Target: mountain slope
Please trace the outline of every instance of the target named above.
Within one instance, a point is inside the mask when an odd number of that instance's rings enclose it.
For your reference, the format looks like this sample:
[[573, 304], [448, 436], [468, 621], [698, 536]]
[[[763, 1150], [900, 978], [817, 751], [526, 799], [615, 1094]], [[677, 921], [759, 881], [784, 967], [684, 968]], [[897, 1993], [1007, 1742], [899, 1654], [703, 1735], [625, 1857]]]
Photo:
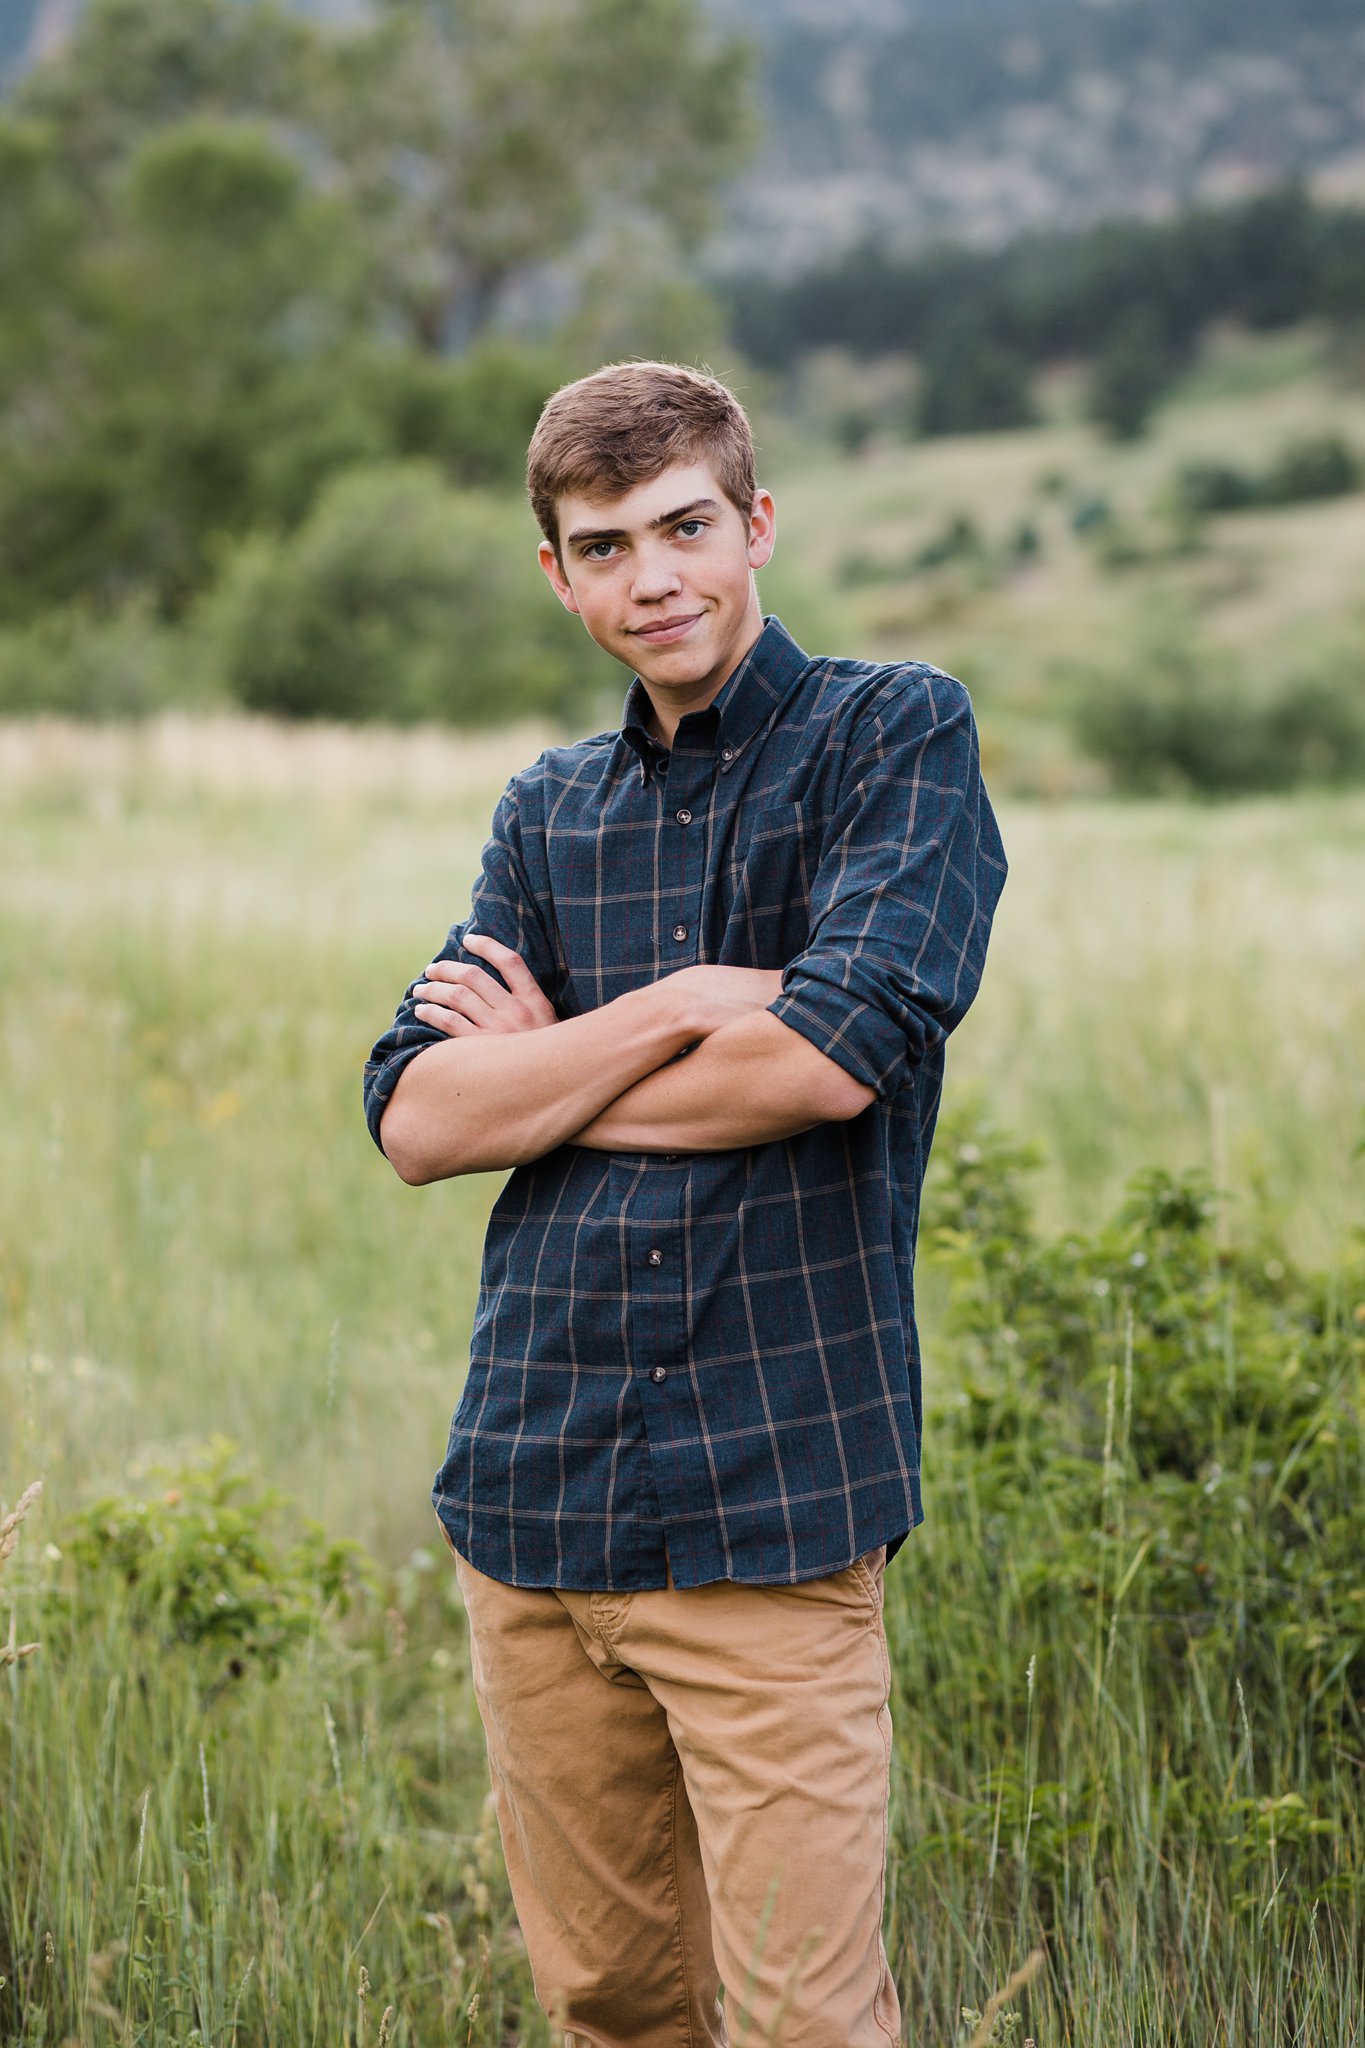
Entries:
[[1118, 214], [1160, 215], [1185, 202], [1243, 194], [1296, 171], [1339, 193], [1365, 191], [1365, 13], [1358, 0], [988, 0], [932, 12], [903, 0], [863, 0], [835, 11], [786, 0], [710, 0], [716, 14], [757, 34], [763, 50], [762, 85], [769, 133], [760, 159], [737, 192], [723, 251], [728, 258], [793, 270], [875, 232], [904, 247], [939, 237], [997, 244], [1029, 228], [1079, 224]]
[[[767, 137], [757, 161], [736, 189], [713, 255], [717, 266], [796, 272], [873, 235], [906, 249], [938, 238], [997, 245], [1028, 229], [1078, 225], [1121, 214], [1159, 216], [1184, 203], [1237, 196], [1298, 172], [1337, 196], [1365, 197], [1365, 7], [1360, 0], [838, 0], [700, 0], [719, 27], [743, 29], [758, 45]], [[4, 0], [0, 7], [0, 76], [67, 32], [82, 0]], [[365, 0], [295, 0], [310, 12], [343, 21], [364, 11]]]

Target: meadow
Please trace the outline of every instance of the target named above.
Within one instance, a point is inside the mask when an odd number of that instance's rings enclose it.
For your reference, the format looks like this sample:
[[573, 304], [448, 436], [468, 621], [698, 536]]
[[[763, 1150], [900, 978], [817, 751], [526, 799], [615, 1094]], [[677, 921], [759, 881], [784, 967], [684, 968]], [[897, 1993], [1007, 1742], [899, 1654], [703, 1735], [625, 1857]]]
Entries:
[[1041, 421], [1029, 430], [912, 442], [883, 429], [852, 457], [835, 442], [839, 420], [852, 404], [893, 419], [903, 400], [904, 365], [856, 363], [837, 353], [811, 359], [797, 388], [796, 424], [773, 418], [762, 451], [775, 478], [779, 512], [776, 604], [808, 646], [844, 645], [881, 660], [922, 652], [969, 683], [981, 714], [987, 763], [998, 787], [1050, 797], [1103, 792], [1109, 778], [1077, 740], [1077, 707], [1108, 686], [1172, 669], [1193, 677], [1226, 675], [1242, 710], [1304, 678], [1323, 677], [1358, 706], [1365, 686], [1365, 621], [1357, 572], [1365, 541], [1365, 490], [1192, 519], [1180, 506], [1180, 476], [1193, 465], [1264, 471], [1289, 449], [1333, 437], [1365, 454], [1365, 385], [1322, 329], [1307, 325], [1271, 335], [1213, 331], [1138, 440], [1108, 440], [1083, 418], [1084, 377], [1062, 366], [1040, 382]]
[[[0, 1731], [0, 2042], [543, 2043], [492, 1831], [458, 1601], [426, 1500], [460, 1382], [492, 1176], [412, 1191], [387, 1171], [359, 1119], [359, 1064], [406, 982], [464, 906], [492, 800], [543, 737], [528, 726], [483, 739], [167, 719], [138, 728], [16, 724], [0, 730], [0, 1025], [8, 1087], [0, 1148], [0, 1503], [45, 1482], [0, 1573], [0, 1636], [42, 1647], [4, 1671]], [[980, 1002], [955, 1039], [923, 1259], [929, 1383], [928, 1522], [891, 1573], [888, 1620], [899, 1691], [889, 1935], [915, 2048], [970, 2039], [992, 1993], [1037, 1949], [1045, 1957], [980, 2038], [1085, 2044], [1361, 2042], [1362, 1444], [1361, 1110], [1365, 1107], [1365, 798], [1356, 792], [1223, 805], [1002, 802], [1012, 873]]]

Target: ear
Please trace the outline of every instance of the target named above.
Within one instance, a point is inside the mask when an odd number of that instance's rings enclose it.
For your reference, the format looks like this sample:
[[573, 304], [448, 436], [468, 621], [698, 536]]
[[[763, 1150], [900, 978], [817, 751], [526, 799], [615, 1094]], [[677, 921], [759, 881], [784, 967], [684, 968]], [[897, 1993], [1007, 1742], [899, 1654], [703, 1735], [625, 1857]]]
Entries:
[[760, 489], [755, 492], [749, 518], [748, 557], [749, 567], [756, 570], [765, 567], [774, 552], [776, 536], [775, 506], [771, 494], [766, 490]]
[[538, 558], [542, 569], [560, 601], [570, 613], [579, 614], [579, 607], [555, 549], [548, 540], [542, 539], [538, 549]]

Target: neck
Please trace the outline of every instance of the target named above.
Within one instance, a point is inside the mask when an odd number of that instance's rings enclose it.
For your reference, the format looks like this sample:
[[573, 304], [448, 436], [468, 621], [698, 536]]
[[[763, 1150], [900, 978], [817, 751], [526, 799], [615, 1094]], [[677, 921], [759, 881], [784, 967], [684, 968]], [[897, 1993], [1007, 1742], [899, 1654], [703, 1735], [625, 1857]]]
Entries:
[[650, 730], [666, 749], [672, 748], [679, 723], [685, 716], [705, 709], [715, 699], [755, 645], [765, 626], [756, 599], [751, 614], [747, 614], [736, 649], [732, 649], [722, 673], [709, 675], [694, 682], [660, 686], [641, 676], [651, 705]]

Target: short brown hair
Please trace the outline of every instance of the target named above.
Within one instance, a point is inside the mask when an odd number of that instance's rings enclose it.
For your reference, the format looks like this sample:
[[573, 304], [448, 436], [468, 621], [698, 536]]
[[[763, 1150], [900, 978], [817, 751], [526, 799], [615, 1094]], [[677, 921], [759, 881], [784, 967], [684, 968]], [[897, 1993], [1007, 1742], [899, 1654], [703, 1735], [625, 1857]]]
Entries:
[[732, 390], [709, 374], [668, 362], [642, 360], [611, 364], [561, 388], [545, 403], [528, 450], [527, 485], [532, 507], [543, 535], [559, 551], [557, 500], [575, 491], [590, 498], [618, 495], [657, 476], [672, 465], [706, 455], [727, 498], [748, 518], [755, 491], [754, 447], [749, 420]]

